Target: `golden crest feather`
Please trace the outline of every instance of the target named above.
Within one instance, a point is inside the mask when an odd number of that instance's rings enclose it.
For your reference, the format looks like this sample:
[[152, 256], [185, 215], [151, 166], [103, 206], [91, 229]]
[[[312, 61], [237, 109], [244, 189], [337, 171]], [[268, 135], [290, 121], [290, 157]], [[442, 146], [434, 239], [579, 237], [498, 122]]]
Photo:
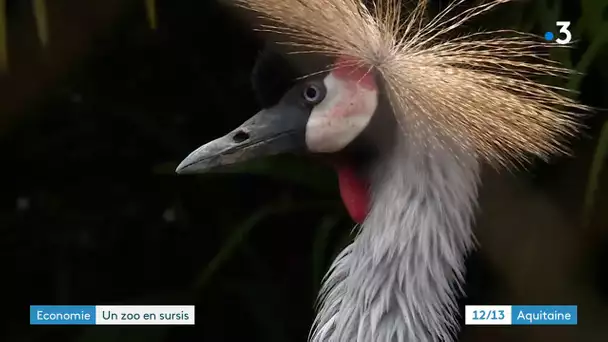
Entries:
[[270, 23], [259, 26], [261, 31], [279, 33], [286, 39], [284, 43], [297, 47], [300, 53], [312, 53], [330, 56], [347, 56], [364, 66], [375, 69], [382, 78], [397, 120], [411, 142], [419, 147], [418, 151], [425, 153], [437, 148], [459, 149], [493, 165], [512, 165], [521, 163], [534, 156], [545, 159], [552, 154], [567, 152], [563, 139], [573, 135], [579, 126], [576, 113], [589, 109], [561, 93], [567, 90], [534, 81], [538, 76], [565, 77], [572, 72], [541, 56], [539, 50], [561, 47], [528, 34], [506, 30], [475, 33], [454, 38], [448, 36], [470, 19], [512, 0], [491, 0], [459, 12], [455, 10], [466, 0], [456, 0], [431, 19], [426, 16], [427, 0], [419, 0], [412, 11], [403, 16], [400, 0], [377, 0], [367, 7], [362, 0], [237, 0], [237, 5], [258, 13]]

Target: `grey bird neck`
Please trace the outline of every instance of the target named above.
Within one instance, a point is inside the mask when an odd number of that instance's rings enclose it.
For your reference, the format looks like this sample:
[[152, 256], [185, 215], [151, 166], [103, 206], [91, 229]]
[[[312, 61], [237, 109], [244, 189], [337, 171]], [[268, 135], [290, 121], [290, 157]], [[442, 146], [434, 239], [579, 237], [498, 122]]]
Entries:
[[479, 164], [465, 153], [460, 154], [445, 150], [437, 150], [420, 153], [420, 147], [411, 144], [400, 134], [394, 148], [379, 159], [372, 171], [372, 207], [355, 240], [335, 260], [327, 276], [320, 295], [320, 306], [310, 340], [314, 342], [403, 342], [452, 341], [458, 328], [456, 298], [460, 293], [465, 270], [464, 263], [466, 254], [474, 245], [472, 227], [477, 195]]

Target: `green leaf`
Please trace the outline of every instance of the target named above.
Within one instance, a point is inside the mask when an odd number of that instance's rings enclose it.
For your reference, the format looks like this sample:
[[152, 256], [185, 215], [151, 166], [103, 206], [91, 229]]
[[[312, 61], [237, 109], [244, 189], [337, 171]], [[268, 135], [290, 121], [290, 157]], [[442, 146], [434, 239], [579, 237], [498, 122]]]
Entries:
[[595, 205], [595, 195], [596, 191], [599, 187], [599, 182], [608, 154], [608, 122], [606, 122], [603, 127], [601, 132], [594, 156], [593, 158], [587, 183], [587, 187], [585, 197], [583, 211], [583, 226], [589, 226]]
[[579, 20], [581, 28], [581, 32], [585, 32], [593, 38], [596, 34], [600, 34], [602, 32], [602, 28], [606, 23], [604, 22], [602, 17], [605, 10], [608, 6], [608, 0], [581, 0], [581, 16]]
[[156, 30], [157, 28], [157, 19], [156, 4], [156, 0], [145, 0], [145, 4], [148, 21], [149, 25], [151, 29]]
[[33, 12], [36, 23], [37, 31], [39, 40], [42, 46], [45, 47], [48, 45], [49, 41], [48, 15], [47, 11], [46, 2], [48, 0], [33, 0]]
[[247, 238], [253, 229], [258, 223], [271, 216], [283, 213], [297, 211], [303, 211], [322, 208], [326, 209], [335, 210], [339, 207], [335, 202], [328, 202], [320, 201], [311, 204], [301, 203], [287, 203], [283, 202], [267, 206], [259, 210], [239, 224], [233, 231], [214, 258], [210, 262], [195, 282], [194, 287], [196, 292], [202, 291], [216, 272], [223, 266], [226, 261], [233, 257], [235, 253], [242, 244]]
[[571, 76], [568, 82], [567, 88], [573, 90], [579, 90], [583, 79], [585, 75], [592, 63], [600, 53], [605, 46], [608, 41], [608, 23], [604, 23], [603, 28], [600, 32], [596, 34], [591, 43], [585, 52], [584, 52], [575, 69], [577, 73]]
[[8, 71], [8, 51], [7, 32], [7, 28], [6, 5], [6, 0], [0, 0], [0, 72], [4, 72]]

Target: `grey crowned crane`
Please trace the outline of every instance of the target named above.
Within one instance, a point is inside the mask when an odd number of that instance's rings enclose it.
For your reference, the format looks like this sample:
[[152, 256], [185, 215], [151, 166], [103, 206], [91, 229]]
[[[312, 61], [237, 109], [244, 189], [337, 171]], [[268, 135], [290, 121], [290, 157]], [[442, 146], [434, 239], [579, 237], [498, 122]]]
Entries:
[[569, 72], [536, 55], [541, 48], [556, 48], [530, 35], [513, 32], [479, 32], [454, 38], [453, 31], [468, 20], [510, 0], [492, 0], [461, 11], [456, 10], [466, 0], [456, 0], [431, 19], [426, 16], [427, 1], [421, 0], [409, 13], [401, 13], [401, 3], [396, 0], [365, 2], [361, 0], [235, 0], [238, 5], [261, 15], [266, 21], [258, 29], [277, 34], [300, 52], [332, 57], [333, 62], [328, 68], [298, 80], [277, 103], [262, 110], [233, 131], [194, 150], [177, 168], [178, 173], [204, 172], [214, 167], [274, 154], [293, 152], [320, 154], [334, 161], [344, 204], [359, 227], [356, 238], [335, 260], [325, 279], [319, 298], [319, 309], [309, 339], [315, 342], [402, 342], [453, 341], [458, 328], [456, 298], [460, 295], [466, 254], [474, 247], [473, 227], [481, 165], [512, 167], [534, 158], [543, 158], [564, 151], [564, 138], [575, 134], [578, 126], [573, 113], [585, 108], [559, 93], [556, 88], [532, 81], [538, 75], [561, 76]]

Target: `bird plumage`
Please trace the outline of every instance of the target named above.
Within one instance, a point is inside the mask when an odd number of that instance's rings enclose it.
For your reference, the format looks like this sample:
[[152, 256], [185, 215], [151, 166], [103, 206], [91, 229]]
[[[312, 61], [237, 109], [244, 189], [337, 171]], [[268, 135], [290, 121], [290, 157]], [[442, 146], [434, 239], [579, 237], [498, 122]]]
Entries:
[[456, 298], [461, 292], [460, 285], [463, 281], [465, 255], [473, 246], [472, 224], [478, 179], [478, 162], [470, 156], [438, 151], [434, 156], [440, 163], [419, 154], [403, 135], [399, 135], [394, 148], [382, 156], [372, 171], [371, 181], [372, 207], [355, 240], [337, 258], [326, 277], [321, 291], [319, 308], [311, 338], [312, 342], [377, 342], [451, 341], [458, 328]]
[[[277, 107], [263, 110], [236, 130], [200, 148], [184, 160], [177, 169], [194, 171], [248, 156], [262, 155], [242, 150], [294, 132], [305, 135], [309, 152], [338, 152], [356, 140], [379, 115], [374, 96], [381, 90], [388, 101], [394, 124], [380, 135], [395, 137], [388, 148], [384, 145], [367, 169], [371, 199], [367, 215], [359, 227], [356, 238], [337, 258], [326, 276], [319, 300], [319, 307], [310, 338], [314, 342], [452, 342], [458, 327], [456, 300], [463, 282], [465, 256], [475, 244], [472, 232], [481, 164], [513, 166], [534, 157], [546, 158], [552, 154], [566, 151], [564, 139], [574, 134], [578, 127], [575, 112], [588, 109], [561, 93], [561, 89], [533, 81], [539, 76], [561, 77], [571, 72], [538, 55], [539, 49], [558, 48], [526, 34], [508, 31], [481, 32], [454, 37], [452, 33], [468, 20], [511, 0], [492, 0], [457, 12], [464, 0], [454, 1], [433, 18], [426, 18], [427, 0], [420, 0], [409, 13], [404, 13], [398, 0], [377, 0], [368, 5], [361, 0], [236, 0], [237, 4], [257, 13], [269, 21], [258, 29], [283, 35], [283, 43], [296, 47], [296, 52], [320, 54], [336, 58], [326, 71], [332, 71], [322, 82], [315, 80], [329, 100], [310, 101], [296, 100], [305, 85], [291, 89]], [[362, 84], [356, 82], [370, 82], [370, 100], [351, 92]], [[302, 128], [294, 122], [316, 123], [318, 118], [327, 119], [327, 127]], [[347, 133], [343, 139], [330, 140], [327, 133], [332, 129]], [[291, 125], [279, 124], [278, 112], [289, 113]], [[343, 76], [345, 69], [361, 74], [357, 81]], [[253, 133], [252, 143], [233, 138], [238, 134], [248, 136]], [[349, 116], [358, 114], [367, 120], [349, 121]], [[271, 131], [263, 120], [272, 120], [275, 128]], [[335, 77], [341, 78], [344, 84], [336, 87]], [[343, 97], [338, 106], [331, 101], [337, 97]], [[269, 151], [273, 153], [287, 150], [282, 147]], [[295, 138], [282, 143], [295, 144]]]

